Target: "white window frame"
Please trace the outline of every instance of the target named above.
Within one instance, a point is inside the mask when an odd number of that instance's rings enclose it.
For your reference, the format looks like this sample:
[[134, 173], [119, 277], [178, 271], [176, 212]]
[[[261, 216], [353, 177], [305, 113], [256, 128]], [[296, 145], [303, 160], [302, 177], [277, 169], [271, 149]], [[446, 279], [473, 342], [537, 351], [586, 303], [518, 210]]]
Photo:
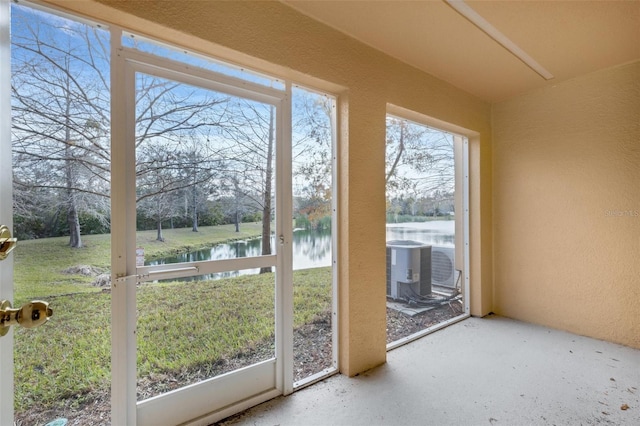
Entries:
[[[462, 254], [462, 279], [463, 313], [455, 317], [432, 326], [395, 341], [387, 344], [387, 352], [424, 336], [470, 317], [470, 235], [469, 218], [470, 214], [469, 203], [469, 136], [474, 133], [459, 127], [392, 104], [387, 104], [387, 116], [392, 116], [401, 119], [405, 119], [452, 135], [454, 139], [454, 151], [457, 144], [461, 149], [461, 158], [454, 161], [454, 165], [456, 180], [456, 200], [458, 200], [458, 187], [461, 187], [462, 223], [462, 243], [463, 247]], [[458, 217], [456, 213], [456, 229], [458, 226]], [[461, 186], [457, 180], [461, 178]]]

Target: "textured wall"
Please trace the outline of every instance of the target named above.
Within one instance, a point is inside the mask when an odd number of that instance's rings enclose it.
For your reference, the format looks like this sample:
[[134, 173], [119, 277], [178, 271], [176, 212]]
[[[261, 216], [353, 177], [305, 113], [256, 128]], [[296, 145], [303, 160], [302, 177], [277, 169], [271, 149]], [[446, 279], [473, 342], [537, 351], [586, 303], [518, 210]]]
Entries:
[[494, 309], [499, 314], [640, 348], [640, 62], [584, 76], [495, 105], [493, 110], [494, 158], [494, 230], [495, 292]]
[[353, 375], [384, 362], [386, 355], [384, 150], [385, 138], [385, 111], [388, 102], [471, 130], [480, 135], [473, 139], [471, 164], [475, 173], [472, 184], [472, 313], [480, 316], [491, 311], [491, 201], [490, 105], [439, 80], [401, 63], [300, 14], [278, 2], [154, 1], [125, 1], [73, 2], [57, 0], [52, 2], [143, 33], [213, 55], [288, 77], [305, 84], [311, 84], [339, 95], [340, 121], [339, 197], [340, 291], [340, 366], [344, 374]]

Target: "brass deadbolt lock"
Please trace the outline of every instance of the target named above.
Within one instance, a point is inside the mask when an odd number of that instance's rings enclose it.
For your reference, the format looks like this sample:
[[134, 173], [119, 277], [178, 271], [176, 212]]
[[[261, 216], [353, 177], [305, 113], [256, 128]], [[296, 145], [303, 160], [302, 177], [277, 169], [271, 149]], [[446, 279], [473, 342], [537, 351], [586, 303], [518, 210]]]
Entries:
[[26, 304], [19, 308], [11, 308], [11, 304], [8, 300], [0, 300], [0, 337], [7, 334], [11, 325], [20, 325], [26, 328], [33, 328], [44, 324], [53, 315], [53, 311], [49, 306], [48, 302], [40, 301], [33, 301]]
[[17, 243], [17, 238], [12, 238], [11, 233], [8, 227], [4, 225], [0, 225], [0, 260], [4, 260], [8, 255], [15, 247]]

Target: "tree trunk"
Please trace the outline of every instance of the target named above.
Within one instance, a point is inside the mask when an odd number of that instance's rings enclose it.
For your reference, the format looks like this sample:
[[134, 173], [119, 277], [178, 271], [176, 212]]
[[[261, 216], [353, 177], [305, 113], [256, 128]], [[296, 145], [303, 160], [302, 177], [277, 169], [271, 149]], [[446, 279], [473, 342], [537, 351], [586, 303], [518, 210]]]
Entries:
[[193, 232], [198, 232], [198, 223], [197, 206], [196, 201], [197, 203], [197, 190], [195, 184], [194, 184], [192, 188], [192, 220], [193, 224], [192, 229]]
[[234, 183], [235, 197], [235, 220], [234, 218], [235, 226], [235, 232], [240, 232], [240, 212], [239, 208], [240, 200], [239, 201], [240, 193], [238, 180], [236, 175], [233, 181]]
[[157, 236], [156, 240], [162, 242], [164, 242], [164, 239], [162, 233], [162, 226], [161, 221], [159, 218], [157, 221]]
[[158, 200], [157, 203], [158, 207], [157, 226], [157, 236], [156, 240], [162, 242], [164, 242], [164, 240], [162, 232], [162, 216], [160, 213], [160, 200]]
[[79, 218], [75, 196], [72, 186], [72, 166], [71, 162], [68, 158], [66, 161], [67, 199], [67, 222], [69, 229], [69, 233], [70, 237], [69, 242], [69, 246], [73, 248], [81, 248], [83, 244], [82, 244]]
[[395, 157], [394, 161], [385, 178], [385, 184], [387, 184], [392, 176], [394, 176], [397, 167], [403, 154], [405, 148], [404, 144], [405, 128], [405, 124], [401, 122], [400, 131], [400, 137], [398, 143], [398, 150]]
[[73, 248], [82, 248], [81, 233], [76, 199], [73, 184], [74, 183], [73, 158], [70, 123], [70, 100], [67, 95], [65, 111], [66, 112], [65, 121], [65, 138], [66, 142], [65, 147], [65, 176], [67, 192], [67, 221], [70, 235], [69, 246]]
[[69, 202], [67, 216], [67, 220], [70, 232], [69, 246], [73, 248], [80, 248], [83, 246], [81, 238], [80, 226], [79, 221], [79, 217], [75, 203], [73, 193], [69, 193], [68, 195], [72, 200]]
[[[263, 204], [262, 231], [262, 255], [267, 255], [271, 254], [271, 234], [270, 230], [271, 220], [272, 184], [273, 168], [272, 164], [274, 139], [274, 116], [275, 110], [273, 106], [270, 109], [269, 132], [268, 141], [267, 162], [265, 176], [265, 186]], [[272, 272], [271, 267], [264, 267], [260, 269], [260, 274], [265, 273]]]

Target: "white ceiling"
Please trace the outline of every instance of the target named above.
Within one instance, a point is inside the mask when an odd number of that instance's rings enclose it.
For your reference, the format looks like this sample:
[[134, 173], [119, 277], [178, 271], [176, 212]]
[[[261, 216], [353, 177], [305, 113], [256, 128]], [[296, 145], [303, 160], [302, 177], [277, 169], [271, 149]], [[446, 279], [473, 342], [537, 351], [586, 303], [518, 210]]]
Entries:
[[374, 48], [450, 83], [487, 101], [493, 102], [500, 101], [542, 86], [569, 79], [587, 73], [640, 59], [640, 0], [615, 1], [611, 0], [589, 1], [466, 1], [466, 4], [550, 72], [555, 78], [547, 81], [446, 3], [439, 0], [388, 1], [354, 0], [345, 1], [319, 0], [282, 0], [285, 4]]

